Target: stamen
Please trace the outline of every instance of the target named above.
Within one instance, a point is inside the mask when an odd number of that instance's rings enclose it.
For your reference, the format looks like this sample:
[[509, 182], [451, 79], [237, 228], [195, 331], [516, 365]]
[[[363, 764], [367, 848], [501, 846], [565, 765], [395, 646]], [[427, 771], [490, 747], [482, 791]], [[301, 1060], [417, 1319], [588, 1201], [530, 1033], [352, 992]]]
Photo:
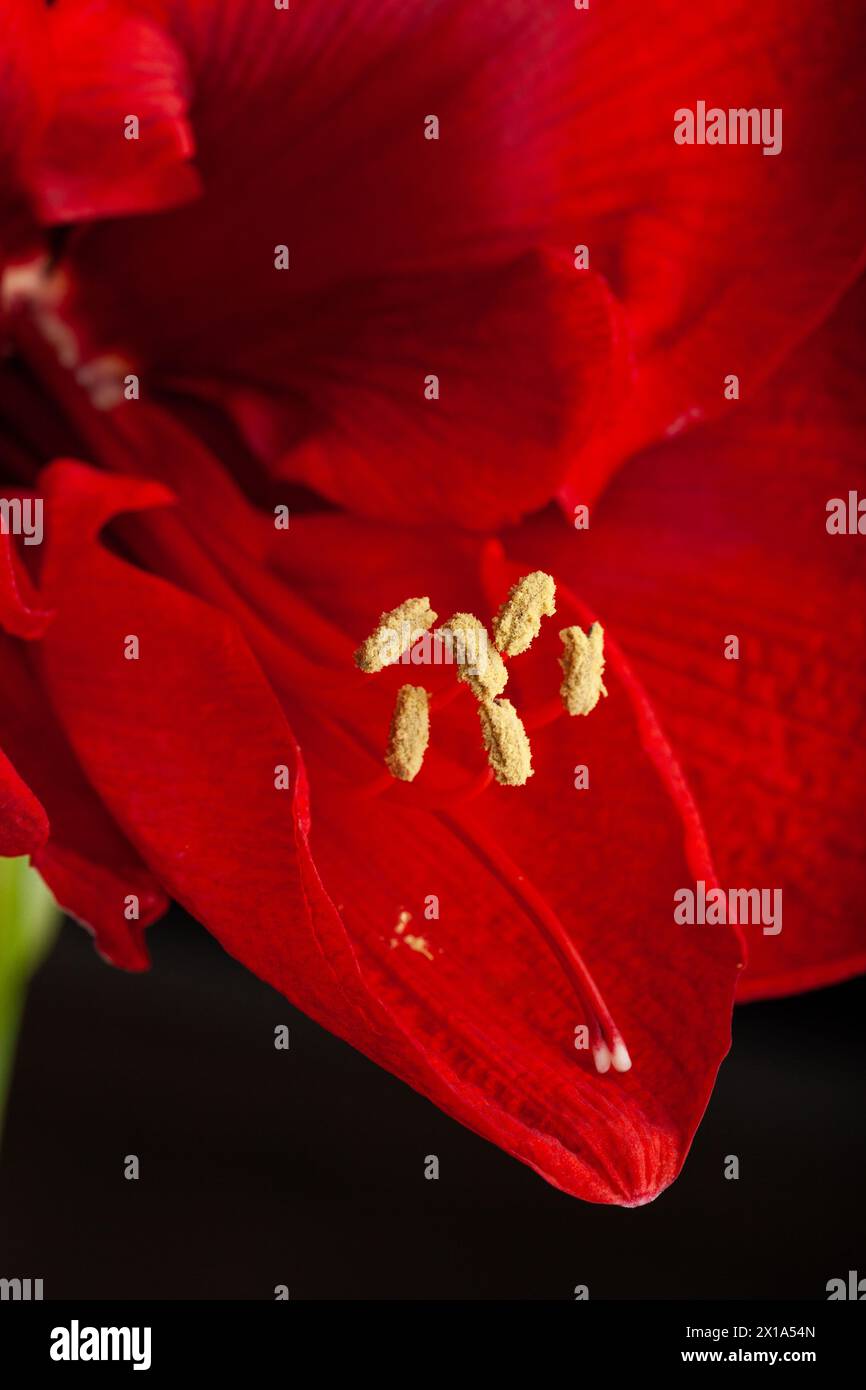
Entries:
[[26, 263], [6, 267], [0, 278], [0, 308], [9, 313], [26, 313], [42, 338], [51, 347], [62, 367], [73, 368], [80, 362], [80, 348], [74, 333], [61, 317], [59, 307], [69, 290], [69, 278], [66, 272], [55, 269], [48, 256], [39, 256]]
[[621, 1037], [617, 1037], [613, 1050], [611, 1059], [614, 1070], [623, 1073], [631, 1069], [632, 1064], [631, 1059], [626, 1046]]
[[485, 627], [473, 614], [459, 612], [438, 630], [451, 644], [458, 671], [459, 679], [466, 682], [479, 701], [490, 701], [503, 692], [508, 679], [508, 674], [501, 656], [491, 644]]
[[393, 777], [407, 782], [412, 781], [420, 770], [429, 740], [429, 699], [427, 691], [423, 687], [408, 685], [401, 686], [396, 698], [385, 759], [386, 765]]
[[445, 819], [465, 843], [484, 856], [502, 883], [532, 918], [575, 991], [583, 1007], [594, 1064], [600, 1075], [611, 1069], [621, 1073], [630, 1070], [631, 1060], [621, 1034], [591, 973], [560, 919], [526, 873], [515, 864], [495, 837], [485, 832], [475, 820], [468, 826], [459, 815], [444, 815]]
[[604, 633], [600, 623], [593, 622], [586, 633], [578, 626], [564, 628], [559, 634], [564, 644], [564, 651], [559, 660], [565, 675], [560, 690], [563, 703], [569, 715], [588, 715], [598, 704], [601, 695], [608, 695], [602, 680], [605, 664], [603, 650]]
[[555, 615], [555, 582], [551, 576], [541, 571], [535, 571], [523, 577], [511, 587], [508, 598], [502, 606], [493, 621], [494, 640], [497, 650], [509, 656], [516, 656], [526, 651], [539, 633], [542, 617]]
[[601, 1074], [605, 1074], [610, 1070], [611, 1062], [611, 1054], [610, 1050], [605, 1042], [599, 1039], [594, 1044], [591, 1049], [596, 1070]]
[[490, 765], [497, 780], [501, 785], [522, 786], [533, 773], [531, 762], [531, 747], [523, 724], [513, 705], [506, 699], [480, 702], [478, 711], [482, 729], [482, 734]]
[[429, 597], [408, 599], [394, 609], [381, 615], [377, 629], [354, 653], [355, 664], [363, 671], [372, 674], [396, 663], [421, 635], [430, 630], [438, 615], [430, 608]]

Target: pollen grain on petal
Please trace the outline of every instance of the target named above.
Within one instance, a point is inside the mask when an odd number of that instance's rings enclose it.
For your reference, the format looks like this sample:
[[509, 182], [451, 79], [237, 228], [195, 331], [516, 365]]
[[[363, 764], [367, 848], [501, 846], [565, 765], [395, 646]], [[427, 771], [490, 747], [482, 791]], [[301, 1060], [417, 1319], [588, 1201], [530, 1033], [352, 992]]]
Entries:
[[430, 948], [430, 944], [426, 938], [422, 936], [408, 934], [403, 938], [409, 949], [424, 956], [428, 960], [433, 961], [434, 957]]
[[515, 708], [508, 699], [483, 701], [479, 704], [478, 711], [482, 729], [482, 734], [490, 765], [497, 781], [502, 785], [523, 786], [532, 774], [530, 743], [523, 724]]
[[509, 656], [516, 656], [526, 651], [539, 633], [542, 617], [555, 615], [555, 583], [552, 576], [542, 571], [535, 571], [526, 575], [511, 587], [508, 597], [493, 621], [494, 640], [497, 650]]
[[412, 919], [412, 914], [405, 910], [401, 910], [394, 930], [396, 934], [391, 937], [390, 942], [391, 950], [404, 943], [412, 951], [424, 956], [431, 961], [435, 960], [431, 948], [430, 943], [425, 937], [407, 932], [407, 928]]
[[490, 641], [486, 627], [471, 613], [457, 612], [438, 631], [449, 649], [452, 659], [458, 666], [459, 679], [467, 684], [479, 701], [489, 701], [501, 694], [507, 683], [508, 675], [505, 665], [499, 653]]
[[587, 715], [595, 708], [601, 695], [608, 695], [602, 680], [605, 662], [603, 646], [604, 642], [603, 628], [596, 622], [591, 625], [586, 633], [578, 626], [564, 628], [559, 634], [565, 648], [559, 660], [565, 675], [559, 691], [568, 715]]
[[381, 615], [376, 629], [354, 653], [355, 664], [365, 673], [376, 673], [400, 660], [401, 656], [408, 651], [417, 639], [430, 629], [437, 618], [437, 614], [430, 608], [429, 597], [407, 599], [395, 608]]
[[385, 763], [392, 776], [404, 781], [412, 781], [420, 770], [429, 740], [429, 696], [425, 688], [406, 684], [398, 692], [392, 718]]

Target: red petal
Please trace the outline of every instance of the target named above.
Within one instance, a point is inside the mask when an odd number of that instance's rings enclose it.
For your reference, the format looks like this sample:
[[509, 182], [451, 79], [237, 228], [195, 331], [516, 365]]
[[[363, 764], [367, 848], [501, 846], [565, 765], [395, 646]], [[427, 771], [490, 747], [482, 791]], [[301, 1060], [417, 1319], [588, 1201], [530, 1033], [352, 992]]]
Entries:
[[[328, 297], [314, 313], [315, 328], [306, 330], [301, 358], [279, 352], [288, 385], [304, 399], [308, 433], [279, 460], [278, 471], [363, 514], [417, 523], [446, 515], [469, 529], [490, 529], [545, 503], [565, 476], [573, 449], [591, 427], [622, 369], [611, 300], [601, 280], [528, 255], [501, 270], [344, 288], [338, 301]], [[260, 397], [235, 406], [235, 414], [264, 455], [279, 441], [273, 397]], [[268, 378], [266, 355], [275, 352], [275, 337], [267, 334], [258, 346], [257, 380]], [[439, 399], [424, 399], [428, 371], [435, 375]]]
[[[636, 6], [629, 0], [611, 0], [586, 12], [578, 135], [562, 148], [561, 175], [572, 195], [574, 240], [591, 245], [593, 266], [608, 276], [632, 329], [636, 369], [632, 390], [575, 463], [573, 502], [590, 502], [619, 460], [661, 436], [725, 411], [724, 377], [738, 373], [744, 398], [752, 399], [763, 380], [827, 313], [859, 272], [866, 247], [866, 190], [851, 130], [864, 124], [866, 103], [858, 56], [866, 39], [866, 15], [857, 0], [845, 0], [817, 18], [809, 6], [793, 7], [784, 0], [727, 0], [685, 7], [679, 0]], [[673, 113], [700, 100], [722, 108], [782, 108], [782, 153], [765, 158], [759, 146], [675, 145]]]
[[[866, 888], [866, 835], [863, 712], [866, 690], [864, 603], [866, 582], [861, 536], [827, 534], [827, 502], [864, 488], [863, 345], [861, 327], [866, 288], [861, 286], [752, 408], [731, 403], [728, 423], [647, 455], [631, 464], [594, 512], [588, 532], [563, 531], [554, 553], [632, 655], [695, 789], [723, 886], [782, 887], [784, 918], [779, 936], [748, 927], [750, 960], [740, 997], [757, 998], [830, 983], [866, 968], [862, 905]], [[739, 661], [723, 658], [726, 636], [739, 636]], [[549, 553], [554, 543], [546, 525], [535, 540], [538, 553]]]
[[[30, 664], [29, 649], [0, 635], [0, 712], [4, 741], [27, 784], [39, 798], [37, 815], [31, 809], [34, 843], [12, 852], [29, 852], [62, 908], [93, 930], [99, 950], [112, 963], [132, 971], [146, 968], [148, 961], [142, 929], [162, 914], [168, 905], [166, 897], [114, 823], [82, 774]], [[125, 905], [129, 894], [139, 897], [139, 920], [126, 920]]]
[[38, 232], [28, 203], [26, 171], [40, 140], [47, 113], [49, 74], [41, 58], [46, 20], [46, 8], [29, 0], [2, 0], [0, 12], [3, 40], [0, 49], [0, 271], [6, 258], [17, 258], [32, 251], [38, 240]]
[[[356, 985], [354, 958], [318, 885], [306, 845], [308, 815], [305, 779], [296, 744], [275, 698], [232, 620], [173, 586], [133, 568], [93, 542], [95, 518], [155, 501], [153, 484], [107, 476], [76, 464], [55, 464], [41, 479], [54, 518], [46, 560], [46, 586], [57, 606], [57, 616], [40, 648], [45, 683], [87, 775], [160, 882], [190, 911], [205, 921], [225, 947], [284, 989], [300, 977], [313, 1015], [330, 1026], [341, 1027]], [[275, 788], [275, 767], [285, 764], [290, 769], [290, 791]], [[124, 659], [124, 641], [133, 634], [140, 642], [140, 659]], [[357, 1028], [365, 1027], [359, 1007]]]
[[[52, 616], [51, 610], [44, 607], [15, 551], [11, 534], [0, 531], [0, 626], [11, 634], [24, 638], [37, 638], [43, 634]], [[11, 494], [7, 489], [6, 499], [11, 501]]]
[[[187, 64], [194, 91], [193, 119], [205, 194], [202, 204], [161, 220], [140, 243], [144, 228], [126, 228], [145, 254], [139, 266], [146, 278], [155, 275], [160, 247], [171, 251], [163, 260], [164, 292], [172, 297], [180, 285], [199, 298], [211, 284], [233, 303], [242, 302], [239, 286], [265, 288], [273, 281], [273, 242], [290, 239], [294, 270], [307, 290], [363, 279], [500, 262], [539, 242], [538, 228], [549, 216], [556, 165], [579, 100], [576, 63], [581, 25], [572, 14], [518, 0], [504, 8], [497, 0], [444, 0], [439, 5], [403, 6], [391, 0], [367, 0], [362, 16], [352, 0], [302, 6], [282, 14], [267, 0], [171, 0], [153, 7]], [[428, 112], [439, 117], [440, 139], [424, 139]], [[108, 244], [121, 265], [130, 264], [116, 240]]]
[[[171, 207], [196, 196], [200, 188], [198, 175], [189, 163], [195, 145], [188, 120], [189, 82], [184, 58], [168, 33], [148, 14], [113, 0], [65, 0], [51, 10], [46, 35], [55, 83], [52, 119], [45, 134], [43, 150], [30, 175], [39, 214], [44, 222], [57, 223]], [[138, 134], [132, 139], [126, 133], [130, 115], [138, 121]]]
[[[120, 338], [106, 325], [113, 349], [137, 362], [153, 388], [191, 393], [229, 413], [255, 451], [286, 479], [300, 481], [362, 513], [415, 522], [445, 515], [474, 530], [495, 527], [545, 503], [563, 483], [575, 448], [614, 395], [626, 367], [615, 305], [600, 278], [529, 253], [501, 268], [348, 283], [316, 296], [298, 292], [296, 284], [266, 265], [263, 283], [236, 281], [241, 298], [205, 287], [195, 320], [177, 304], [159, 307], [171, 270], [160, 275], [160, 289], [148, 284], [147, 273], [123, 274], [124, 329]], [[100, 348], [98, 325], [102, 287], [112, 284], [110, 273], [62, 308], [78, 325], [82, 355]], [[226, 385], [226, 343], [231, 341], [231, 371]], [[413, 458], [411, 485], [406, 482], [405, 458]], [[109, 318], [116, 319], [116, 298], [112, 290]], [[180, 293], [190, 296], [186, 271]], [[89, 256], [95, 240], [81, 244]]]
[[0, 749], [0, 857], [15, 857], [26, 854], [32, 854], [44, 844], [49, 832], [48, 818], [41, 804], [18, 774], [4, 753]]

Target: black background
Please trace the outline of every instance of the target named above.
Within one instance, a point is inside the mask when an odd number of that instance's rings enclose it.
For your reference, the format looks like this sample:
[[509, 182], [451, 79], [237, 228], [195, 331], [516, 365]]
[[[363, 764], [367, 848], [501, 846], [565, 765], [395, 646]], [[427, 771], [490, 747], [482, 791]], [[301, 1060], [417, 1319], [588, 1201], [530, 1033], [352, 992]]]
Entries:
[[[733, 1045], [682, 1176], [655, 1203], [633, 1210], [592, 1206], [568, 1198], [308, 1020], [227, 956], [203, 930], [177, 913], [148, 931], [155, 965], [149, 974], [128, 976], [101, 963], [82, 929], [69, 923], [32, 986], [21, 1039], [0, 1164], [0, 1246], [3, 1275], [45, 1279], [45, 1299], [273, 1299], [275, 1284], [287, 1284], [292, 1299], [572, 1299], [575, 1284], [588, 1284], [590, 1299], [826, 1298], [826, 1280], [866, 1269], [862, 1192], [866, 1138], [863, 1092], [865, 981], [736, 1010]], [[273, 1029], [280, 1022], [291, 1029], [290, 1051], [275, 1051]], [[140, 1180], [123, 1179], [124, 1155], [140, 1157]], [[727, 1153], [740, 1156], [740, 1181], [722, 1177]], [[440, 1181], [424, 1180], [424, 1157], [439, 1155]]]

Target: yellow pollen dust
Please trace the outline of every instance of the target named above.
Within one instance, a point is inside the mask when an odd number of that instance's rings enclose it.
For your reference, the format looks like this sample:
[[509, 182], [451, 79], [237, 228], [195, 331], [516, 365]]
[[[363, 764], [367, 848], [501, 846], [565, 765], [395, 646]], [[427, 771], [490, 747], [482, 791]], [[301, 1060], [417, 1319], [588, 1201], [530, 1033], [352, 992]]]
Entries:
[[406, 934], [403, 939], [408, 948], [424, 956], [432, 962], [434, 958], [429, 946], [429, 942], [424, 937]]
[[508, 598], [492, 622], [496, 648], [510, 657], [524, 653], [539, 634], [542, 617], [555, 615], [555, 582], [551, 576], [541, 571], [535, 571], [523, 577], [510, 589]]
[[391, 940], [390, 944], [392, 949], [403, 943], [415, 952], [424, 955], [430, 962], [434, 959], [429, 943], [426, 938], [405, 932], [406, 928], [412, 919], [412, 914], [404, 910], [399, 913], [398, 921], [394, 929], [396, 934]]
[[492, 699], [502, 693], [508, 680], [508, 674], [501, 657], [490, 641], [485, 626], [473, 614], [458, 612], [438, 630], [450, 643], [460, 679], [468, 685], [478, 700]]
[[438, 616], [430, 607], [429, 597], [409, 598], [392, 610], [381, 615], [376, 629], [355, 652], [354, 661], [361, 671], [372, 674], [396, 663], [404, 653], [409, 650], [416, 640], [431, 628]]
[[602, 681], [605, 662], [603, 647], [604, 633], [600, 623], [594, 622], [585, 634], [579, 626], [568, 627], [560, 631], [560, 637], [564, 645], [564, 651], [559, 661], [565, 675], [559, 691], [568, 715], [587, 715], [597, 706], [600, 696], [608, 693]]
[[429, 695], [424, 687], [407, 685], [401, 687], [397, 695], [391, 725], [385, 760], [386, 766], [394, 777], [404, 781], [412, 781], [420, 770], [429, 740]]
[[516, 710], [508, 699], [482, 701], [478, 708], [484, 742], [491, 768], [497, 781], [502, 785], [523, 786], [533, 773], [531, 762], [531, 748], [525, 728]]

